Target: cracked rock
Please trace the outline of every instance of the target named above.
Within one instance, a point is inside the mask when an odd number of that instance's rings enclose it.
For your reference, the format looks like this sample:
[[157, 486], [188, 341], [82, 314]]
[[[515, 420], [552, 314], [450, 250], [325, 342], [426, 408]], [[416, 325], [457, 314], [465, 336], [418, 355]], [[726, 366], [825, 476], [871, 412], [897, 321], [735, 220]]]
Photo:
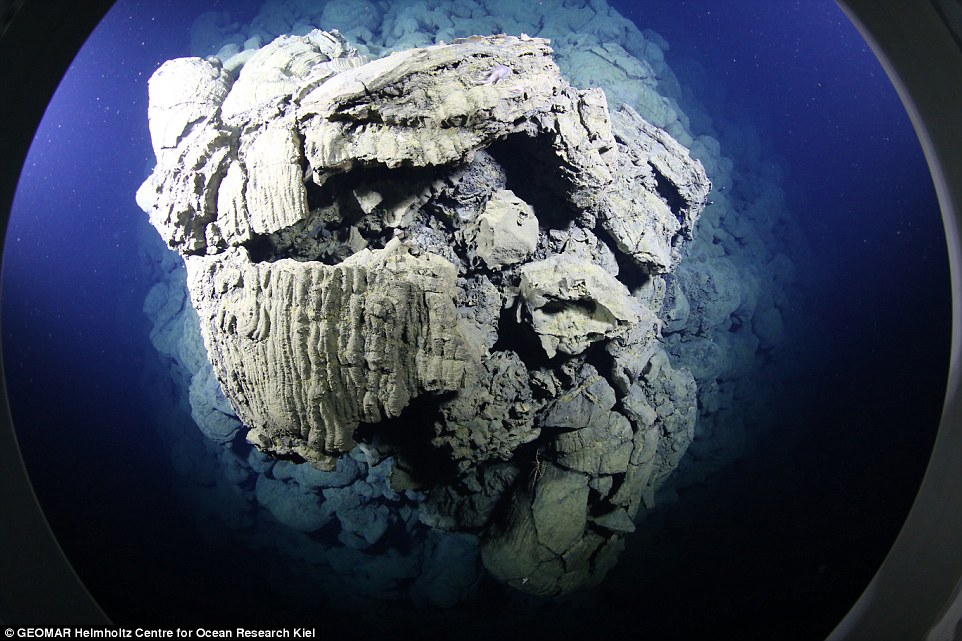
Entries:
[[[185, 262], [188, 287], [213, 376], [197, 377], [198, 394], [217, 384], [224, 395], [214, 403], [197, 403], [199, 421], [220, 442], [241, 431], [259, 451], [292, 462], [247, 457], [259, 471], [255, 498], [287, 526], [310, 533], [331, 523], [345, 547], [342, 562], [355, 563], [400, 520], [460, 534], [447, 553], [462, 565], [452, 583], [467, 591], [476, 583], [469, 543], [480, 540], [481, 560], [494, 578], [525, 592], [556, 597], [598, 583], [615, 563], [640, 509], [652, 505], [655, 491], [676, 466], [692, 439], [696, 408], [693, 376], [670, 363], [661, 340], [662, 324], [638, 283], [667, 290], [665, 277], [677, 267], [711, 187], [702, 168], [676, 141], [627, 107], [611, 112], [601, 89], [577, 90], [562, 77], [547, 40], [522, 36], [474, 36], [366, 60], [336, 32], [313, 31], [303, 36], [281, 36], [227, 70], [214, 61], [191, 58], [165, 62], [150, 81], [150, 130], [158, 165], [136, 195], [157, 231]], [[670, 327], [696, 323], [702, 312], [674, 287]], [[428, 497], [419, 507], [384, 507], [416, 487]], [[424, 602], [443, 602], [442, 596], [426, 590]]]

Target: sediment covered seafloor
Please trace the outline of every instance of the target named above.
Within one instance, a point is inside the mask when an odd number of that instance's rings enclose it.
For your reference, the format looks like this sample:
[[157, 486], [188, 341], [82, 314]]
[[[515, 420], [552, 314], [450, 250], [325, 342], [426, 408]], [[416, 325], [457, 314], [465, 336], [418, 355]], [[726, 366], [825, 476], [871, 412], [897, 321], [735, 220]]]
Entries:
[[[309, 596], [291, 580], [274, 586], [289, 598], [349, 609], [373, 598], [445, 607], [473, 601], [493, 577], [516, 592], [558, 597], [601, 582], [644, 513], [738, 457], [745, 439], [771, 423], [770, 399], [785, 378], [776, 364], [793, 295], [794, 262], [774, 249], [796, 243], [779, 185], [753, 166], [751, 182], [722, 150], [720, 135], [663, 61], [668, 44], [599, 3], [540, 3], [536, 8], [496, 2], [451, 4], [267, 3], [250, 25], [233, 24], [222, 14], [205, 14], [193, 27], [195, 57], [165, 64], [151, 82], [151, 131], [159, 164], [137, 197], [172, 252], [145, 235], [159, 281], [144, 306], [154, 323], [152, 339], [179, 383], [167, 423], [172, 459], [213, 540], [225, 535], [319, 590]], [[752, 160], [748, 138], [731, 140]], [[177, 418], [188, 411], [199, 429]]]

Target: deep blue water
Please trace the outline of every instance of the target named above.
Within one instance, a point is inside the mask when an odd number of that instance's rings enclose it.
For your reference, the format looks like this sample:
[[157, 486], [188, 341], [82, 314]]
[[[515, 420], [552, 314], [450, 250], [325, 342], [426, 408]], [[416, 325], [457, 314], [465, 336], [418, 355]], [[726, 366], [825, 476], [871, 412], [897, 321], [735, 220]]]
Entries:
[[687, 71], [702, 80], [696, 91], [712, 115], [756, 127], [769, 155], [791, 175], [786, 185], [791, 204], [813, 247], [819, 263], [807, 268], [827, 280], [819, 295], [830, 301], [825, 307], [835, 313], [857, 313], [861, 318], [845, 318], [840, 328], [857, 326], [870, 316], [861, 312], [867, 304], [880, 316], [898, 315], [891, 302], [914, 295], [920, 277], [944, 293], [948, 291], [943, 269], [945, 249], [931, 180], [915, 134], [887, 76], [856, 29], [833, 2], [764, 2], [760, 0], [740, 0], [715, 6], [705, 2], [641, 2], [614, 0], [612, 4], [638, 23], [648, 25], [672, 43], [668, 59], [679, 76]]
[[[664, 637], [711, 633], [711, 637], [817, 638], [832, 628], [867, 582], [895, 536], [915, 492], [937, 425], [947, 366], [949, 291], [945, 244], [930, 178], [913, 131], [881, 68], [833, 2], [624, 2], [611, 3], [640, 26], [658, 31], [671, 45], [666, 60], [717, 120], [756, 128], [762, 143], [761, 161], [780, 165], [791, 208], [811, 242], [811, 264], [795, 264], [810, 301], [793, 323], [811, 329], [800, 347], [812, 365], [785, 402], [799, 408], [793, 420], [770, 431], [763, 442], [706, 488], [692, 491], [652, 519], [644, 545], [633, 545], [587, 609], [572, 608], [586, 631], [635, 629]], [[255, 14], [257, 3], [177, 0], [126, 2], [114, 9], [81, 52], [48, 109], [24, 169], [4, 247], [2, 317], [4, 364], [18, 436], [42, 505], [68, 556], [108, 614], [120, 623], [236, 621], [270, 617], [286, 625], [318, 615], [269, 598], [252, 603], [249, 588], [262, 570], [228, 545], [216, 552], [199, 540], [193, 514], [170, 492], [174, 479], [166, 446], [147, 409], [159, 392], [146, 384], [145, 370], [156, 368], [141, 307], [154, 275], [138, 248], [143, 215], [132, 199], [153, 161], [146, 124], [146, 80], [162, 61], [190, 53], [189, 23], [203, 10], [226, 8], [241, 21]], [[574, 624], [560, 607], [543, 606], [505, 618], [502, 636], [540, 638]], [[479, 605], [463, 621], [492, 623]]]
[[116, 619], [162, 616], [151, 601], [168, 603], [170, 611], [189, 610], [196, 597], [173, 589], [187, 578], [200, 587], [208, 584], [203, 555], [192, 538], [193, 518], [171, 499], [170, 458], [148, 410], [154, 390], [143, 387], [145, 362], [150, 357], [143, 303], [152, 281], [137, 244], [143, 216], [132, 197], [154, 163], [146, 122], [148, 78], [163, 61], [190, 52], [189, 25], [194, 16], [219, 2], [147, 1], [125, 3], [108, 14], [77, 57], [51, 101], [22, 172], [4, 248], [2, 295], [4, 368], [18, 438], [42, 506], [67, 555], [108, 613]]

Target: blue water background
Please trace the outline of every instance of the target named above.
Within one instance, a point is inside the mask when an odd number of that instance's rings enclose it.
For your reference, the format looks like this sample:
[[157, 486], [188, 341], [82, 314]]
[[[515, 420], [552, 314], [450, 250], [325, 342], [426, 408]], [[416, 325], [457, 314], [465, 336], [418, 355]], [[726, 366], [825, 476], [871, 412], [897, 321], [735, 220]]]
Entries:
[[150, 326], [141, 309], [152, 282], [148, 263], [138, 249], [145, 219], [132, 197], [155, 163], [147, 127], [147, 79], [163, 61], [190, 53], [190, 24], [198, 14], [222, 4], [216, 0], [139, 0], [111, 10], [74, 61], [46, 111], [23, 170], [5, 241], [2, 280], [3, 357], [7, 387], [17, 433], [39, 500], [65, 552], [109, 615], [122, 620], [158, 620], [172, 612], [192, 612], [198, 603], [193, 589], [215, 592], [229, 577], [230, 564], [224, 562], [212, 587], [209, 552], [197, 546], [194, 517], [172, 498], [170, 452], [153, 422], [152, 407], [170, 393], [146, 387], [145, 366], [156, 357], [147, 338]]
[[[788, 639], [823, 631], [841, 615], [883, 557], [911, 500], [933, 439], [947, 367], [949, 291], [945, 244], [931, 182], [915, 136], [883, 72], [833, 2], [612, 2], [623, 14], [669, 40], [668, 62], [721, 125], [758, 130], [762, 161], [780, 166], [792, 209], [812, 244], [811, 264], [795, 264], [810, 301], [793, 323], [809, 330], [803, 352], [813, 365], [786, 403], [804, 400], [794, 422], [773, 430], [752, 456], [741, 461], [703, 492], [694, 491], [657, 519], [628, 552], [595, 601], [599, 613], [580, 619], [594, 631], [636, 629], [657, 633], [744, 630], [778, 630]], [[288, 625], [317, 613], [285, 611], [286, 604], [245, 599], [260, 579], [242, 551], [200, 543], [192, 514], [172, 497], [170, 455], [149, 414], [160, 392], [145, 385], [151, 354], [142, 307], [153, 273], [138, 249], [144, 216], [132, 198], [153, 163], [146, 123], [146, 80], [162, 61], [190, 52], [189, 24], [201, 11], [228, 7], [236, 19], [248, 19], [257, 9], [254, 3], [170, 0], [127, 2], [108, 16], [77, 59], [48, 110], [26, 164], [6, 239], [2, 281], [4, 366], [18, 435], [42, 505], [70, 559], [109, 613], [122, 622], [236, 620], [270, 616]], [[559, 607], [525, 620], [523, 612], [509, 618], [530, 639], [571, 623]]]
[[[685, 558], [696, 571], [662, 602], [666, 605], [688, 598], [704, 606], [687, 609], [686, 616], [722, 622], [754, 610], [755, 634], [815, 639], [833, 619], [837, 621], [884, 556], [910, 504], [930, 450], [944, 392], [949, 339], [950, 291], [944, 236], [931, 179], [915, 133], [883, 69], [847, 18], [832, 2], [613, 2], [626, 16], [657, 31], [672, 45], [665, 57], [683, 83], [699, 81], [694, 89], [715, 120], [755, 128], [761, 143], [762, 157], [780, 165], [788, 202], [811, 244], [811, 262], [795, 262], [799, 281], [809, 286], [807, 303], [795, 319], [800, 353], [811, 369], [795, 386], [790, 420], [767, 435], [752, 458], [746, 458], [719, 481], [731, 495], [747, 497], [741, 502], [717, 504], [721, 491], [685, 497], [681, 509], [698, 513], [657, 541], [666, 572]], [[794, 578], [795, 586], [762, 607], [757, 599], [762, 586], [789, 586]], [[788, 632], [783, 621], [800, 622], [803, 612], [816, 612], [825, 623], [806, 623], [807, 631]]]

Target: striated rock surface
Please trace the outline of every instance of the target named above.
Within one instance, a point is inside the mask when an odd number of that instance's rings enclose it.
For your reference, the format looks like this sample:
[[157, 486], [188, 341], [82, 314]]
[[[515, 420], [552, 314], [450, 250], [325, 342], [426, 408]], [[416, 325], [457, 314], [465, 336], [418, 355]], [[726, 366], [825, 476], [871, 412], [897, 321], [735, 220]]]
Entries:
[[[599, 582], [615, 561], [637, 514], [676, 466], [692, 439], [696, 415], [694, 382], [689, 371], [671, 366], [661, 341], [662, 323], [645, 288], [676, 268], [711, 187], [701, 166], [673, 139], [627, 107], [612, 113], [601, 89], [576, 90], [561, 75], [546, 39], [479, 35], [366, 60], [336, 32], [312, 31], [302, 36], [283, 36], [222, 68], [216, 59], [183, 59], [165, 63], [150, 82], [150, 116], [157, 166], [136, 197], [167, 244], [185, 258], [188, 288], [212, 370], [228, 404], [198, 404], [213, 436], [226, 443], [239, 431], [262, 452], [315, 466], [309, 473], [250, 459], [265, 471], [256, 482], [256, 499], [279, 521], [305, 533], [336, 528], [340, 542], [356, 551], [375, 545], [398, 519], [419, 518], [437, 530], [466, 533], [463, 539], [438, 539], [438, 549], [467, 562], [451, 583], [465, 590], [476, 582], [464, 545], [478, 537], [482, 562], [497, 579], [528, 593], [556, 596]], [[414, 488], [428, 497], [417, 513], [367, 502], [375, 494], [393, 501]], [[364, 459], [366, 480], [337, 480], [355, 476], [344, 461]], [[676, 305], [674, 324], [691, 323], [697, 312]], [[443, 604], [444, 596], [424, 589], [423, 601]]]
[[461, 389], [472, 376], [476, 356], [458, 328], [458, 317], [454, 302], [455, 266], [434, 255], [413, 256], [396, 240], [380, 251], [363, 250], [336, 266], [286, 259], [271, 263], [253, 263], [242, 248], [214, 257], [187, 257], [188, 286], [201, 319], [201, 326], [210, 359], [241, 420], [251, 428], [247, 438], [264, 450], [281, 456], [295, 455], [330, 469], [337, 455], [353, 449], [352, 435], [358, 424], [398, 416], [411, 398], [423, 392]]

